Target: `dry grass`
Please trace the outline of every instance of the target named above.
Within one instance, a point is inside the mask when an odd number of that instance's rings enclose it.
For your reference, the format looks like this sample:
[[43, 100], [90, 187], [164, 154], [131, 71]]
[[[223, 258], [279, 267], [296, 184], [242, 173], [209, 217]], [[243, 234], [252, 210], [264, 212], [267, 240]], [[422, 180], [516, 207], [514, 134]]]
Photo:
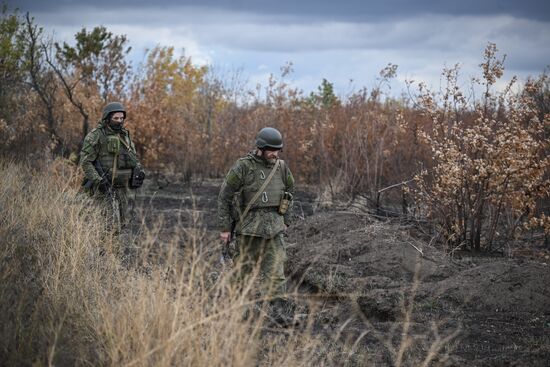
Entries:
[[144, 242], [132, 266], [122, 266], [118, 253], [117, 239], [107, 235], [99, 213], [90, 200], [62, 181], [11, 163], [3, 163], [0, 168], [0, 236], [2, 243], [0, 250], [0, 309], [1, 326], [0, 359], [11, 365], [70, 365], [165, 366], [174, 365], [245, 366], [261, 364], [274, 365], [291, 365], [332, 364], [323, 352], [321, 342], [312, 336], [312, 323], [308, 322], [299, 329], [288, 329], [283, 333], [265, 333], [265, 317], [251, 317], [243, 321], [243, 309], [254, 305], [251, 283], [244, 292], [236, 292], [229, 271], [217, 276], [200, 241], [200, 234], [188, 230], [185, 249], [181, 250], [179, 237], [166, 244], [161, 259], [156, 259], [152, 247], [154, 233], [143, 233]]
[[[409, 332], [406, 327], [413, 307], [402, 307], [405, 321], [400, 340], [391, 335], [386, 339], [369, 322], [350, 315], [331, 331], [323, 329], [324, 302], [293, 294], [308, 315], [298, 328], [274, 329], [269, 326], [268, 310], [259, 308], [254, 293], [254, 278], [239, 292], [232, 281], [232, 270], [219, 272], [200, 227], [182, 229], [160, 248], [156, 228], [142, 230], [140, 246], [130, 265], [122, 260], [120, 240], [109, 235], [96, 206], [73, 187], [74, 179], [65, 184], [60, 175], [51, 175], [51, 171], [38, 172], [12, 163], [1, 163], [0, 171], [0, 360], [9, 365], [96, 365], [139, 366], [207, 365], [212, 366], [298, 366], [367, 365], [374, 360], [369, 354], [390, 353], [393, 365], [407, 365], [412, 359], [402, 360], [418, 335]], [[429, 363], [456, 335], [440, 337], [435, 328], [436, 344], [418, 361]], [[373, 348], [365, 349], [365, 337], [377, 334]], [[251, 317], [242, 319], [247, 308]], [[358, 322], [363, 325], [363, 331], [356, 329]]]

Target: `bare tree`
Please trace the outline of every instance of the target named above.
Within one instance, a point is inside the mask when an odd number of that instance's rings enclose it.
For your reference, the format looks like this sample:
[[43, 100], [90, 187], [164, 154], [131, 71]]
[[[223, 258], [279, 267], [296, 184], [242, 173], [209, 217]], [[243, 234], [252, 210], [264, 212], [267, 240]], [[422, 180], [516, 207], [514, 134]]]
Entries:
[[55, 52], [55, 59], [46, 54], [46, 61], [54, 71], [61, 83], [67, 97], [73, 106], [78, 110], [82, 117], [82, 130], [83, 138], [88, 132], [91, 106], [87, 102], [93, 93], [99, 93], [104, 102], [117, 93], [122, 93], [124, 80], [129, 67], [125, 57], [131, 48], [126, 46], [128, 41], [125, 35], [115, 36], [104, 27], [100, 25], [89, 32], [84, 28], [75, 35], [76, 45], [72, 46], [65, 42], [61, 45], [54, 42]]
[[44, 107], [43, 117], [47, 123], [47, 130], [55, 144], [55, 150], [58, 154], [60, 149], [65, 145], [57, 130], [59, 123], [59, 118], [56, 109], [58, 107], [57, 94], [59, 85], [56, 79], [53, 71], [48, 65], [46, 61], [47, 54], [51, 53], [52, 45], [51, 40], [45, 40], [43, 36], [43, 29], [35, 24], [33, 18], [27, 13], [25, 19], [25, 27], [22, 33], [23, 42], [25, 46], [24, 59], [24, 69], [28, 74], [26, 82], [37, 94]]

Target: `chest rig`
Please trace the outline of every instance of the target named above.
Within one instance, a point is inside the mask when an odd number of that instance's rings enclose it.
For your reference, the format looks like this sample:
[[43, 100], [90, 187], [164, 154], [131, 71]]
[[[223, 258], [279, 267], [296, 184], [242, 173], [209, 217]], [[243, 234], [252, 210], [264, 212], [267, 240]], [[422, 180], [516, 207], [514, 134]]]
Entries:
[[98, 158], [102, 166], [112, 178], [112, 185], [115, 187], [127, 187], [132, 176], [132, 171], [137, 165], [137, 161], [135, 157], [135, 153], [130, 144], [129, 136], [110, 133], [103, 128], [99, 141], [99, 151]]
[[[285, 168], [284, 164], [280, 164], [268, 184], [260, 194], [259, 198], [254, 203], [252, 208], [260, 208], [279, 207], [280, 203], [285, 191], [285, 181], [283, 178], [285, 174]], [[244, 205], [246, 206], [252, 199], [265, 182], [272, 168], [259, 163], [259, 162], [252, 161], [249, 171], [245, 179], [245, 183], [243, 187]]]

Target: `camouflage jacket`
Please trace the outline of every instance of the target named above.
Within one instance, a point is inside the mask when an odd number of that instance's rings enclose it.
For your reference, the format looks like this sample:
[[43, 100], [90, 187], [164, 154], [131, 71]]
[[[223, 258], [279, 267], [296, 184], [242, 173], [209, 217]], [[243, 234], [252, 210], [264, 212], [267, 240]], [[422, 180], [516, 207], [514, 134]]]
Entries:
[[117, 157], [117, 163], [116, 168], [118, 173], [126, 172], [136, 167], [142, 168], [137, 158], [136, 150], [128, 131], [124, 128], [119, 132], [112, 129], [101, 121], [98, 126], [92, 130], [86, 135], [80, 154], [80, 165], [85, 173], [86, 179], [90, 180], [96, 184], [102, 179], [93, 164], [97, 159], [105, 172], [112, 176], [115, 157]]
[[267, 238], [271, 238], [284, 231], [286, 225], [290, 224], [292, 204], [284, 216], [278, 213], [278, 209], [283, 192], [294, 193], [294, 179], [290, 170], [282, 160], [272, 179], [260, 197], [255, 201], [247, 215], [240, 224], [239, 219], [248, 203], [254, 195], [261, 187], [274, 166], [252, 152], [237, 161], [227, 174], [219, 192], [218, 201], [218, 220], [220, 231], [227, 232], [231, 230], [233, 222], [237, 224], [235, 229], [237, 234], [247, 235]]

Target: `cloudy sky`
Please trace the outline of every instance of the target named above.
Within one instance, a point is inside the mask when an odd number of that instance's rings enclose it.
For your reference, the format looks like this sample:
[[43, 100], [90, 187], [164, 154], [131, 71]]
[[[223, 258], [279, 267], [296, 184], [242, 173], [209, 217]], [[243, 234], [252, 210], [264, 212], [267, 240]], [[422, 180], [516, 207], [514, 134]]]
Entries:
[[540, 74], [550, 63], [550, 1], [522, 0], [518, 1], [504, 0], [387, 0], [383, 1], [353, 0], [324, 1], [320, 0], [157, 0], [61, 0], [57, 1], [13, 0], [8, 3], [24, 12], [29, 11], [40, 25], [57, 39], [69, 41], [79, 29], [103, 25], [116, 34], [127, 34], [133, 49], [132, 60], [139, 63], [145, 49], [156, 45], [171, 46], [191, 57], [196, 64], [207, 64], [224, 73], [239, 69], [252, 88], [258, 83], [265, 85], [270, 72], [279, 76], [281, 66], [292, 61], [294, 71], [286, 80], [308, 93], [316, 88], [324, 78], [334, 83], [337, 93], [343, 95], [363, 87], [372, 88], [379, 71], [389, 63], [398, 65], [398, 77], [392, 84], [392, 94], [404, 90], [404, 80], [424, 81], [438, 89], [442, 67], [460, 63], [465, 85], [468, 78], [479, 74], [479, 66], [486, 43], [494, 41], [502, 54], [507, 54], [505, 80], [517, 75], [521, 79]]

